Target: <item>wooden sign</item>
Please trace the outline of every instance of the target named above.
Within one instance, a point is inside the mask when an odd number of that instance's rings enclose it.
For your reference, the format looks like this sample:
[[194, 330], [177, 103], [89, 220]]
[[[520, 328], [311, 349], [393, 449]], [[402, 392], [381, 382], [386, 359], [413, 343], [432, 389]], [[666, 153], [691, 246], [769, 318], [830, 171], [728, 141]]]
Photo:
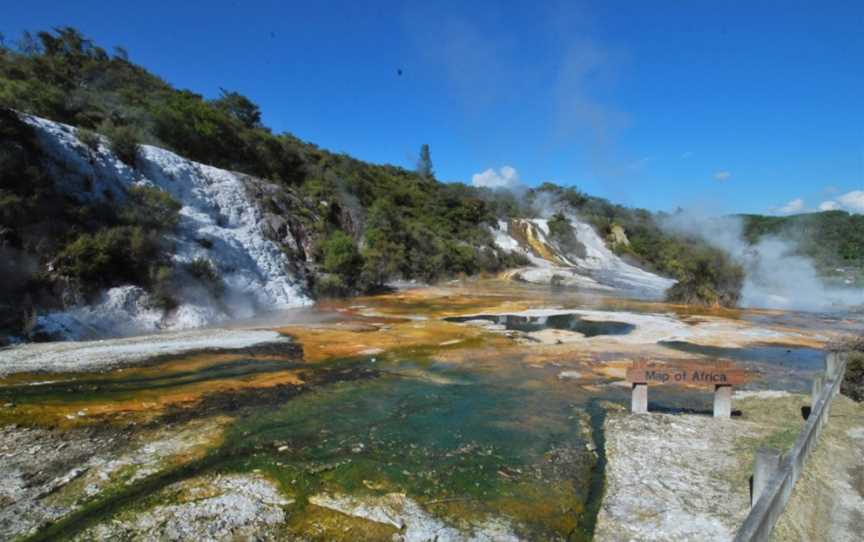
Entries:
[[737, 368], [728, 362], [714, 363], [708, 363], [692, 362], [684, 364], [653, 364], [637, 361], [627, 372], [628, 381], [635, 384], [667, 384], [692, 385], [709, 387], [733, 385], [740, 385], [746, 383], [748, 379], [747, 371]]

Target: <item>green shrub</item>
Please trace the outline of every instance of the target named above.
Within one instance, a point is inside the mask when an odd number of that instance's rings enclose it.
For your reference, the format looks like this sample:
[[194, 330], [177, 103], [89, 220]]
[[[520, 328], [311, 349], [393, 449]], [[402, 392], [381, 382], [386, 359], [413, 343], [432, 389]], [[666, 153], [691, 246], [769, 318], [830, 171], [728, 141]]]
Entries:
[[319, 276], [315, 284], [314, 290], [317, 296], [324, 297], [343, 297], [351, 294], [352, 290], [340, 276], [332, 274], [324, 274]]
[[179, 220], [179, 211], [183, 206], [165, 191], [155, 187], [143, 185], [138, 185], [131, 188], [128, 193], [128, 198], [120, 213], [120, 217], [126, 224], [139, 226], [158, 231], [169, 231], [175, 228]]
[[404, 249], [402, 245], [385, 240], [376, 230], [368, 231], [365, 238], [366, 245], [363, 251], [363, 266], [360, 279], [362, 291], [374, 291], [380, 289], [390, 280], [400, 276], [400, 270], [405, 260]]
[[151, 292], [151, 296], [156, 307], [166, 311], [173, 310], [178, 306], [177, 295], [177, 289], [174, 269], [167, 265], [162, 265], [152, 268], [150, 275]]
[[339, 229], [329, 236], [321, 247], [323, 270], [340, 278], [345, 288], [350, 289], [356, 289], [363, 266], [363, 258], [358, 251], [352, 238]]
[[735, 307], [739, 302], [744, 279], [744, 272], [742, 267], [731, 260], [725, 253], [708, 248], [694, 249], [690, 259], [684, 263], [678, 275], [678, 282], [669, 289], [666, 294], [667, 302], [712, 306]]
[[443, 263], [447, 273], [450, 274], [456, 273], [473, 274], [479, 270], [479, 259], [476, 251], [474, 247], [464, 243], [453, 242], [449, 242], [445, 244], [445, 249]]
[[548, 225], [551, 239], [559, 245], [568, 255], [572, 255], [581, 258], [585, 256], [585, 248], [583, 244], [578, 241], [570, 221], [560, 212], [553, 215], [548, 221]]
[[78, 128], [76, 131], [76, 135], [80, 142], [93, 152], [97, 152], [100, 144], [100, 136], [91, 130], [84, 128]]
[[214, 282], [220, 280], [218, 275], [214, 267], [210, 261], [204, 258], [196, 258], [187, 265], [187, 271], [195, 278], [202, 281]]
[[157, 260], [160, 254], [160, 246], [156, 236], [137, 226], [122, 226], [101, 230], [93, 234], [82, 234], [60, 252], [55, 267], [57, 272], [74, 280], [86, 290], [91, 291], [99, 287], [108, 287], [129, 283], [141, 285], [146, 284], [148, 277], [147, 271], [151, 263]]
[[858, 402], [864, 401], [864, 349], [858, 351], [850, 352], [845, 375], [841, 387], [841, 392], [845, 395]]
[[841, 385], [841, 393], [856, 401], [860, 402], [864, 401], [864, 333], [860, 335], [846, 338], [834, 346], [836, 350], [843, 351], [848, 354], [848, 360], [844, 379]]
[[134, 168], [137, 162], [138, 148], [142, 138], [141, 134], [138, 130], [131, 126], [123, 125], [116, 125], [110, 122], [102, 124], [100, 129], [109, 140], [109, 146], [112, 152], [123, 162]]
[[188, 274], [208, 289], [208, 291], [216, 297], [221, 297], [224, 292], [224, 284], [216, 269], [210, 261], [205, 258], [196, 258], [185, 267]]

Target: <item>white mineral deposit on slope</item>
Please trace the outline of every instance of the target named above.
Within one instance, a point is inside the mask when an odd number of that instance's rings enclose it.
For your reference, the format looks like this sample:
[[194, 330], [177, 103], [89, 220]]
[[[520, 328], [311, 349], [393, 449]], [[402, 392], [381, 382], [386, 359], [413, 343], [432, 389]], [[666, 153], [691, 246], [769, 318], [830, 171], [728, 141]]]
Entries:
[[[305, 305], [312, 303], [302, 292], [288, 270], [288, 259], [277, 244], [265, 237], [261, 226], [262, 216], [260, 209], [247, 195], [241, 175], [188, 160], [166, 150], [147, 145], [139, 146], [139, 170], [133, 170], [112, 154], [103, 140], [97, 151], [92, 151], [77, 139], [75, 128], [36, 117], [23, 117], [35, 128], [44, 149], [53, 162], [60, 189], [82, 201], [109, 198], [120, 203], [129, 188], [136, 185], [155, 186], [166, 191], [182, 204], [178, 229], [171, 239], [176, 245], [174, 260], [178, 263], [187, 263], [199, 258], [208, 259], [215, 267], [228, 287], [224, 302], [216, 304], [202, 292], [193, 292], [168, 319], [157, 318], [159, 311], [148, 309], [149, 299], [145, 293], [125, 287], [106, 291], [99, 305], [90, 309], [83, 307], [40, 317], [39, 323], [48, 331], [75, 338], [150, 331], [163, 328], [182, 329], [201, 326], [230, 318], [251, 316], [255, 311]], [[199, 238], [209, 241], [213, 246], [209, 250], [198, 243]]]
[[182, 353], [205, 349], [239, 349], [267, 343], [291, 341], [275, 331], [265, 330], [222, 329], [199, 329], [193, 330], [161, 333], [157, 335], [132, 337], [95, 341], [70, 341], [46, 343], [31, 343], [2, 348], [2, 362], [0, 366], [0, 377], [15, 373], [35, 371], [50, 372], [66, 372], [98, 370], [140, 362], [155, 356]]
[[56, 312], [40, 319], [40, 330], [50, 335], [72, 338], [95, 337], [102, 336], [108, 331], [121, 336], [139, 333], [143, 330], [154, 330], [162, 327], [163, 311], [150, 307], [149, 303], [150, 297], [142, 288], [134, 286], [124, 286], [109, 289], [101, 294], [99, 300], [92, 305], [82, 305], [63, 312]]
[[[653, 274], [627, 263], [611, 251], [590, 225], [571, 215], [569, 218], [577, 240], [584, 246], [584, 255], [568, 254], [549, 238], [548, 220], [542, 219], [519, 219], [512, 222], [500, 221], [497, 228], [492, 231], [497, 247], [524, 255], [531, 262], [532, 267], [519, 270], [520, 277], [527, 282], [538, 283], [549, 283], [556, 274], [564, 285], [609, 291], [619, 289], [632, 294], [639, 294], [651, 297], [660, 297], [676, 281]], [[513, 223], [525, 226], [533, 237], [553, 249], [556, 261], [551, 261], [531, 246], [520, 242], [510, 234]]]

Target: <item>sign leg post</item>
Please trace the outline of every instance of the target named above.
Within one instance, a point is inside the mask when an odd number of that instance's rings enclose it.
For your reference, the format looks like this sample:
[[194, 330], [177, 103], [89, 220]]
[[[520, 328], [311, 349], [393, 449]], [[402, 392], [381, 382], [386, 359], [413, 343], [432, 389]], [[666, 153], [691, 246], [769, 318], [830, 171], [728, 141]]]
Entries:
[[731, 413], [732, 385], [717, 385], [715, 388], [714, 401], [713, 416], [716, 418], [731, 418]]
[[648, 413], [647, 400], [647, 396], [648, 390], [647, 383], [634, 383], [632, 386], [632, 392], [631, 409], [632, 413]]

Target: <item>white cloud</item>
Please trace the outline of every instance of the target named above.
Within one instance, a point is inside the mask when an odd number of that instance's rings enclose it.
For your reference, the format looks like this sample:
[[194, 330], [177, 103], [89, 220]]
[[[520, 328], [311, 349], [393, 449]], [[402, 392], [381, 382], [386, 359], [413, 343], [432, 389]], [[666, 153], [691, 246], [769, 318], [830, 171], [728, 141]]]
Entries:
[[719, 171], [713, 174], [713, 176], [715, 180], [720, 181], [724, 181], [728, 180], [732, 176], [731, 172], [727, 171]]
[[801, 212], [804, 208], [805, 204], [803, 198], [797, 198], [790, 201], [785, 205], [779, 208], [778, 212], [782, 214], [793, 214]]
[[[823, 201], [819, 206], [819, 211], [844, 210], [854, 213], [864, 213], [864, 191], [856, 190], [844, 194], [829, 200]], [[835, 192], [839, 192], [835, 188]]]
[[505, 189], [514, 189], [521, 185], [521, 181], [518, 173], [516, 169], [510, 166], [503, 166], [497, 171], [491, 168], [479, 173], [472, 175], [472, 185], [476, 187], [484, 187], [494, 189], [502, 188]]
[[838, 197], [837, 200], [843, 207], [852, 212], [859, 213], [864, 213], [864, 191], [858, 190], [849, 192]]

